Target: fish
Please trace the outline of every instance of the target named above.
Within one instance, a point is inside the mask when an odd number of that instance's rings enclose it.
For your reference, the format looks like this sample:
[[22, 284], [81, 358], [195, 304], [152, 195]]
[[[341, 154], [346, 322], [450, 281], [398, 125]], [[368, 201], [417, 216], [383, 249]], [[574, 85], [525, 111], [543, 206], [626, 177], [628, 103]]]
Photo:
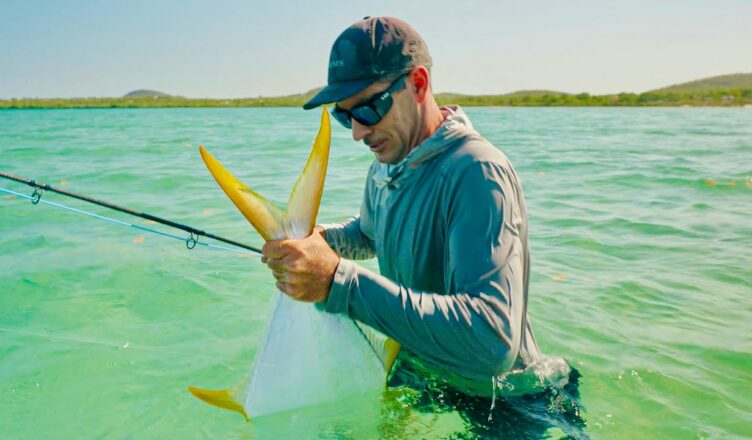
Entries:
[[[340, 399], [373, 391], [383, 391], [389, 374], [400, 348], [399, 343], [375, 330], [346, 316], [330, 314], [320, 310], [313, 304], [296, 301], [279, 291], [274, 298], [273, 310], [267, 323], [260, 349], [246, 376], [234, 387], [216, 390], [188, 387], [190, 393], [208, 404], [239, 413], [248, 421], [252, 418], [314, 405], [335, 402]], [[232, 174], [201, 145], [199, 151], [206, 166], [221, 188], [244, 216], [265, 240], [276, 240], [286, 238], [304, 238], [312, 234], [321, 201], [328, 162], [331, 139], [331, 130], [328, 111], [323, 108], [320, 127], [305, 166], [292, 190], [285, 208], [279, 207], [251, 189]]]

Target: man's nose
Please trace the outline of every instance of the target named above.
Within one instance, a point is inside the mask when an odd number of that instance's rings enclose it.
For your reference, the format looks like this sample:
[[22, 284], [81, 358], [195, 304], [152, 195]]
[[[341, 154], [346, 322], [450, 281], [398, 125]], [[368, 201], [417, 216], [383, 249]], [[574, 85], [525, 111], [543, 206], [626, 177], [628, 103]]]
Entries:
[[351, 119], [352, 129], [352, 138], [356, 141], [361, 141], [367, 136], [372, 133], [371, 127], [363, 125], [358, 122], [354, 119]]

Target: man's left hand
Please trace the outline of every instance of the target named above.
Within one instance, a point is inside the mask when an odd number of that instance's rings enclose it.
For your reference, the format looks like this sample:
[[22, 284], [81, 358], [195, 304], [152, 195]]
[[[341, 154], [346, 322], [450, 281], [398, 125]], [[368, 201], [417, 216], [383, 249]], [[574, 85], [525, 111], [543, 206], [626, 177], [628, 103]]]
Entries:
[[262, 261], [268, 265], [277, 281], [276, 285], [281, 291], [294, 299], [307, 302], [321, 302], [327, 299], [340, 258], [331, 248], [323, 237], [321, 231], [316, 230], [309, 237], [302, 239], [294, 239], [272, 240], [266, 242], [262, 249], [263, 255]]

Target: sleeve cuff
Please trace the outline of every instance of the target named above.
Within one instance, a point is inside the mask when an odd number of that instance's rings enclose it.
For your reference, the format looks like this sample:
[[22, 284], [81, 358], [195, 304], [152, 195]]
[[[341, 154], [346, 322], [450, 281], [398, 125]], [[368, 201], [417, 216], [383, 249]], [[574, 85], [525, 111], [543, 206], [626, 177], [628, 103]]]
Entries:
[[341, 258], [338, 266], [335, 272], [334, 277], [325, 306], [325, 311], [332, 313], [337, 313], [349, 315], [349, 305], [352, 291], [357, 282], [357, 274], [358, 266], [353, 261]]

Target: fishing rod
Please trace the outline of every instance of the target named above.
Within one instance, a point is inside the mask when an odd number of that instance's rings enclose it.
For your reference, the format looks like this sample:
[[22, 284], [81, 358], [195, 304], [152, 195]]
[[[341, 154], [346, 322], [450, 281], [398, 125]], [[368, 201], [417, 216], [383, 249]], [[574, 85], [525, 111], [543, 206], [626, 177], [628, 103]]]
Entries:
[[[261, 249], [229, 239], [189, 226], [146, 213], [141, 212], [87, 196], [68, 191], [27, 178], [0, 171], [0, 177], [28, 185], [35, 189], [31, 196], [1, 188], [0, 191], [30, 199], [35, 205], [41, 202], [113, 222], [177, 239], [184, 240], [188, 249], [193, 249], [197, 244], [232, 251], [238, 251], [230, 248], [203, 243], [198, 241], [201, 236], [247, 250], [258, 255], [262, 254]], [[191, 236], [184, 238], [107, 217], [52, 202], [41, 200], [44, 191], [49, 191], [138, 217], [188, 232]]]

